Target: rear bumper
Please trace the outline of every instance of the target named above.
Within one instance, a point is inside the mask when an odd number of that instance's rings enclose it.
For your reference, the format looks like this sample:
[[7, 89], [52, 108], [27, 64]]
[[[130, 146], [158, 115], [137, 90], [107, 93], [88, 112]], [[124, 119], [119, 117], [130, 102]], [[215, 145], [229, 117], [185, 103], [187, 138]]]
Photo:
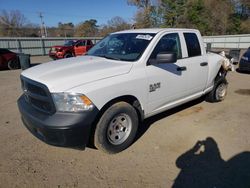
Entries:
[[22, 120], [27, 129], [35, 136], [46, 143], [51, 145], [76, 148], [84, 149], [88, 143], [91, 127], [98, 113], [98, 109], [96, 108], [89, 112], [77, 113], [62, 113], [57, 112], [53, 114], [46, 114], [37, 110], [30, 105], [25, 100], [22, 95], [18, 100], [18, 107], [22, 117]]

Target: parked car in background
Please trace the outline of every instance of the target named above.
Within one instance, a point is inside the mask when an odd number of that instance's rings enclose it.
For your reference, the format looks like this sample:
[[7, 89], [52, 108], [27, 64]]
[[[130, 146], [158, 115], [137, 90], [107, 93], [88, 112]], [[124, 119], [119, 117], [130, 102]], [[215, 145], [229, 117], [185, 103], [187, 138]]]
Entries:
[[12, 70], [15, 69], [19, 69], [20, 67], [20, 63], [18, 57], [16, 53], [9, 50], [8, 49], [0, 48], [0, 69], [8, 69]]
[[50, 52], [49, 50], [49, 55], [53, 60], [58, 59], [67, 58], [75, 56], [84, 55], [93, 45], [92, 41], [90, 40], [67, 40], [63, 46], [55, 46], [51, 47]]
[[239, 66], [239, 70], [242, 71], [250, 71], [250, 46], [248, 49], [243, 55], [240, 60]]

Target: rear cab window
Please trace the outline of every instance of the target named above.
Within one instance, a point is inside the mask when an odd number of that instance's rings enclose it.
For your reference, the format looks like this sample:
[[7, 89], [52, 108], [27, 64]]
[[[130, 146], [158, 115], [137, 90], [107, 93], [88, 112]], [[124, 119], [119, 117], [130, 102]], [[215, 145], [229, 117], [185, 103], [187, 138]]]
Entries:
[[195, 33], [184, 33], [184, 36], [187, 48], [188, 56], [189, 57], [201, 56], [201, 49], [198, 37], [197, 36]]

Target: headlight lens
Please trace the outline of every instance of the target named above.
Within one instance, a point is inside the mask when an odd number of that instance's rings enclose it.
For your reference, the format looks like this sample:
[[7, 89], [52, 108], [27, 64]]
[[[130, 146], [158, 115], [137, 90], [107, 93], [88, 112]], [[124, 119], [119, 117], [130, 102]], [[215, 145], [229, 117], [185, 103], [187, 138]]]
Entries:
[[74, 112], [89, 111], [93, 109], [94, 107], [94, 106], [90, 99], [89, 99], [84, 95], [80, 94], [68, 93], [53, 93], [52, 95], [57, 111], [64, 112]]

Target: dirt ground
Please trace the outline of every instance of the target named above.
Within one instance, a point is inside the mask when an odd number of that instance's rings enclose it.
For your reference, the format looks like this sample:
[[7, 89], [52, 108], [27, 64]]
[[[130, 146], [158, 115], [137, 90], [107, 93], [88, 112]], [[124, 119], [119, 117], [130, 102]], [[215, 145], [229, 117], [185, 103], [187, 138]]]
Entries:
[[[0, 177], [0, 187], [55, 187], [59, 188], [70, 187], [162, 187], [227, 187], [250, 187], [250, 78], [250, 74], [244, 74], [236, 72], [228, 74], [229, 88], [227, 98], [223, 102], [211, 104], [201, 100], [196, 101], [145, 120], [142, 124], [137, 139], [134, 144], [124, 151], [115, 155], [109, 155], [88, 147], [85, 151], [50, 146], [42, 142], [30, 134], [22, 124], [16, 102], [21, 93], [19, 77], [22, 70], [15, 71], [0, 71], [0, 78], [1, 82], [0, 89]], [[31, 62], [36, 63], [48, 61], [49, 57], [34, 57]], [[197, 142], [206, 140], [198, 151], [199, 146], [194, 147]]]

